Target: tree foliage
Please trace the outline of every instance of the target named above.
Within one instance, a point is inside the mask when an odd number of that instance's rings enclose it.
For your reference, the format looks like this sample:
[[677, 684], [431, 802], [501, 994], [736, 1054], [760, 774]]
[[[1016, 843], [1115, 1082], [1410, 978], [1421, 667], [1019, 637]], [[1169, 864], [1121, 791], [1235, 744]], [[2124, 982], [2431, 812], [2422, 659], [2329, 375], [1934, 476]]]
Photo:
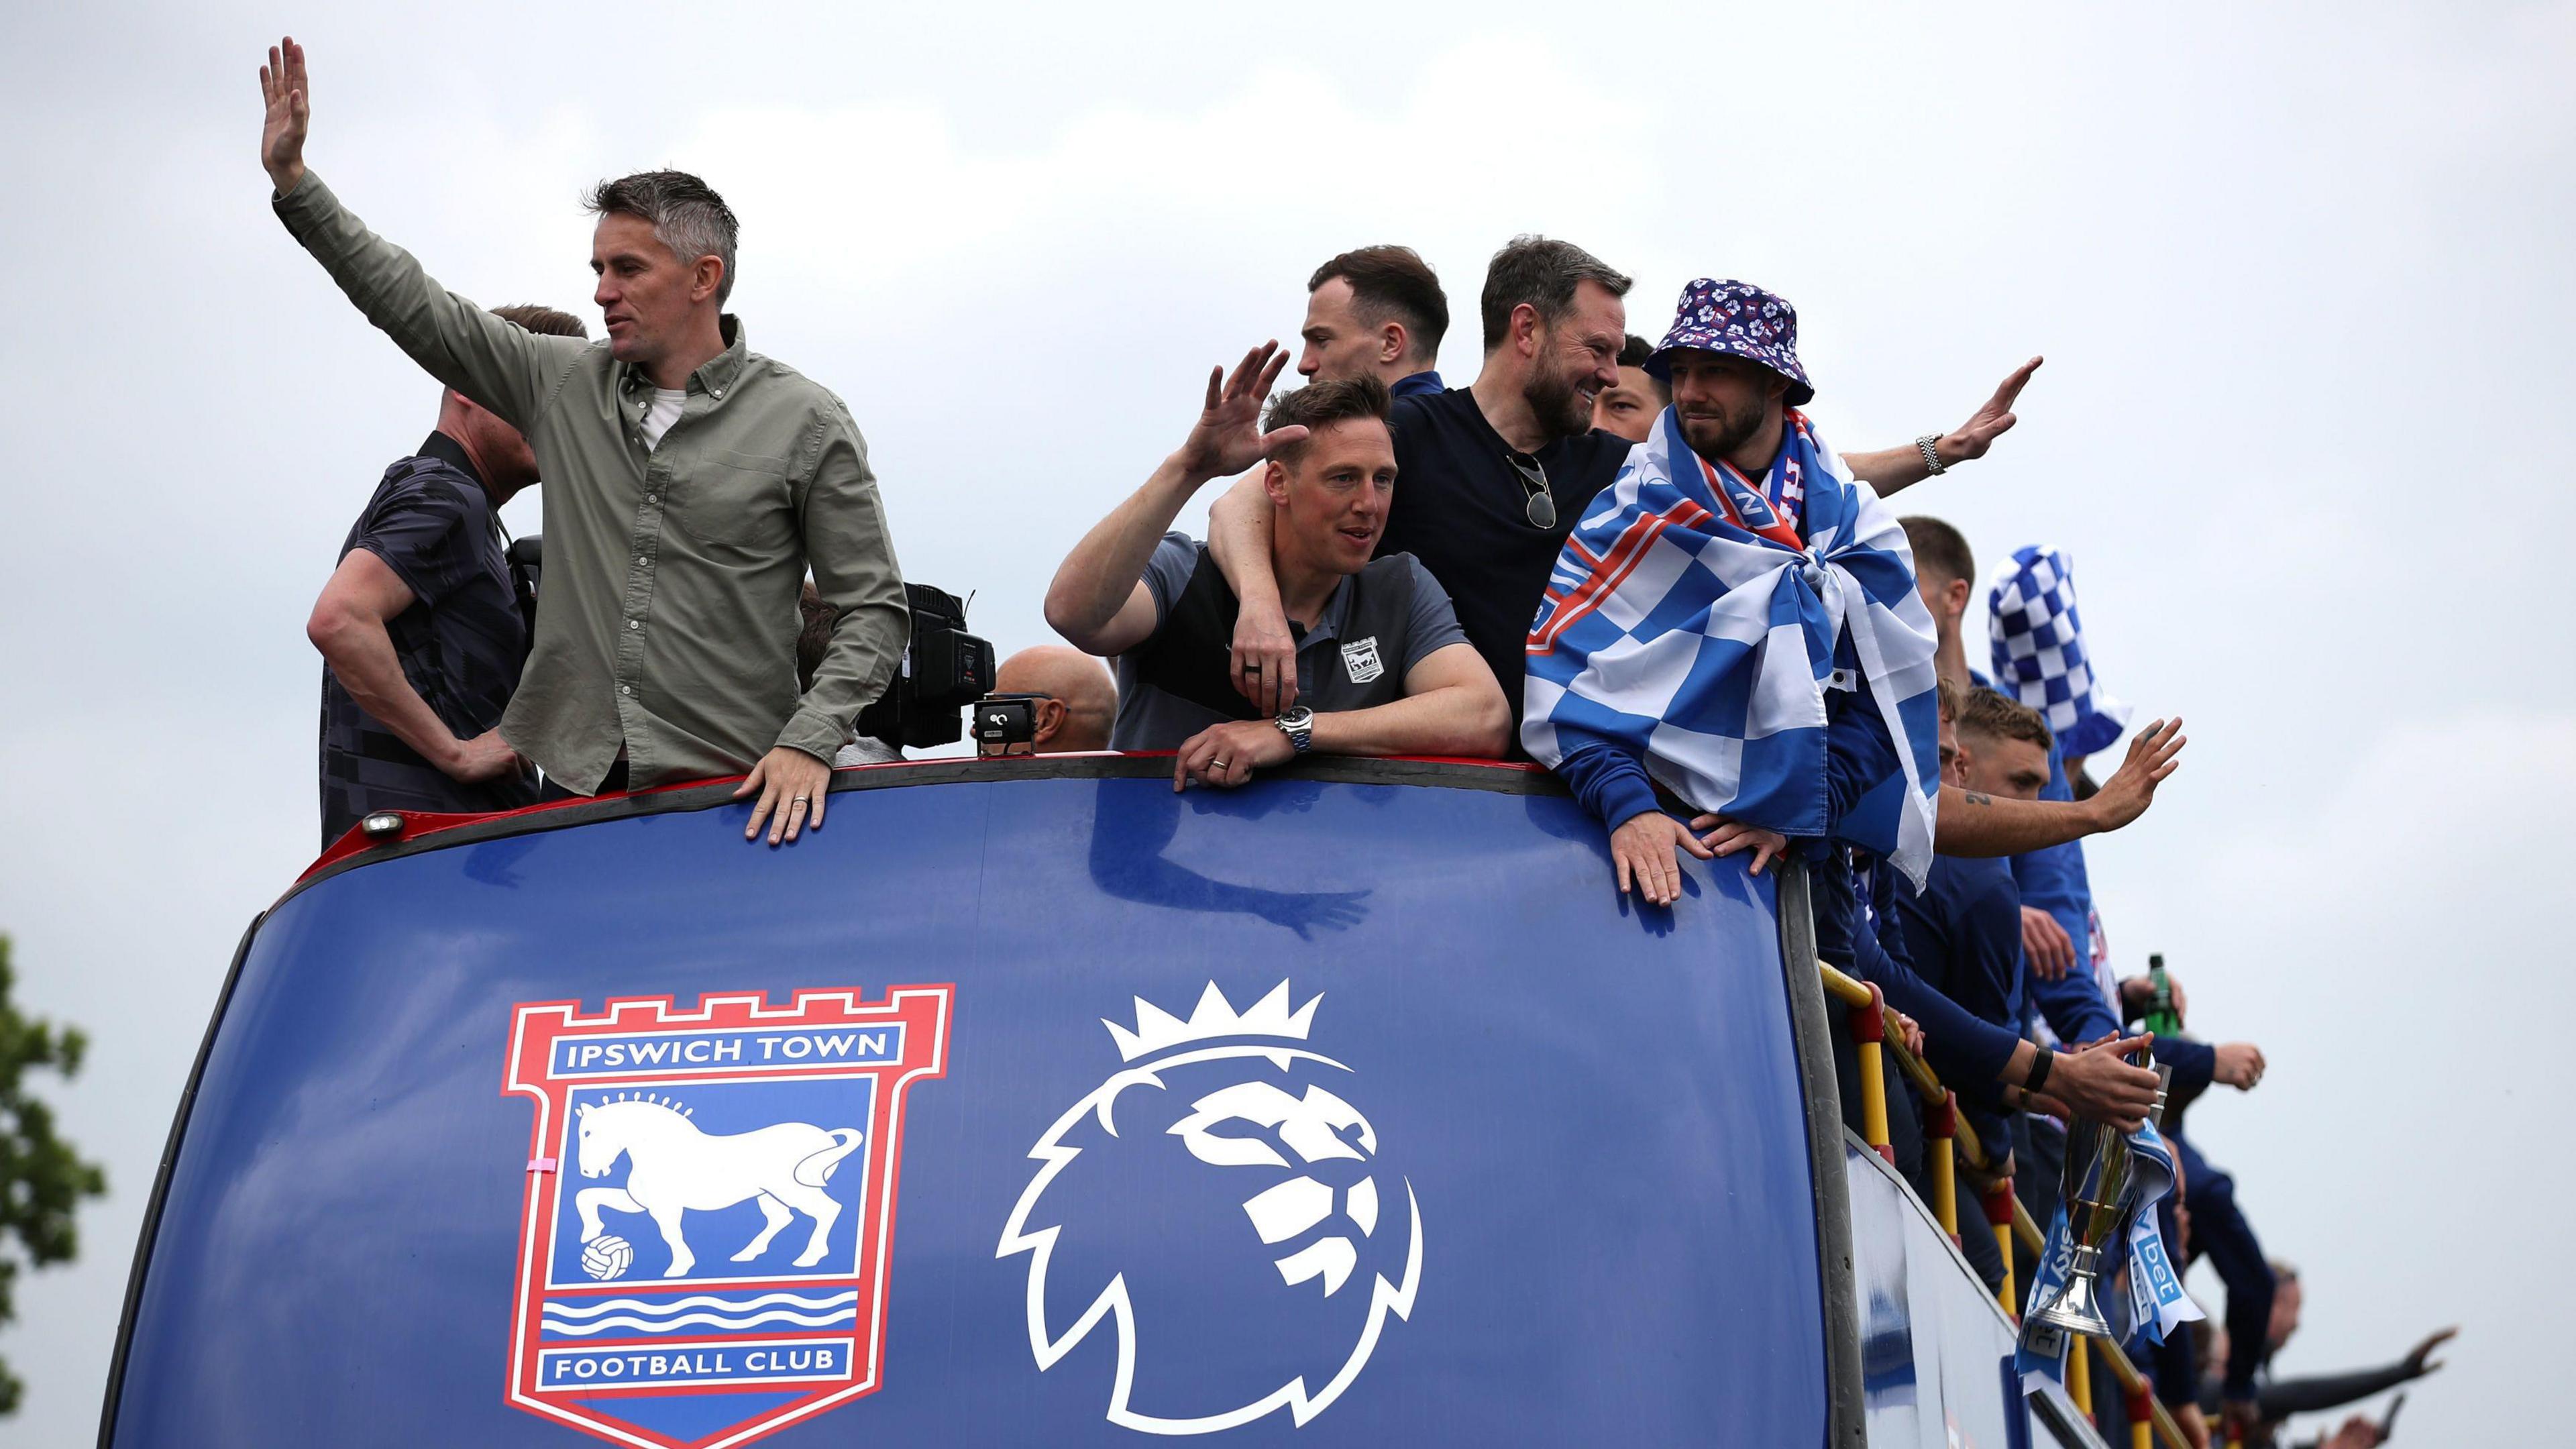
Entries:
[[[51, 1106], [28, 1092], [29, 1073], [49, 1069], [66, 1080], [78, 1073], [87, 1045], [82, 1031], [24, 1017], [9, 998], [13, 981], [9, 937], [0, 934], [0, 1325], [14, 1317], [14, 1284], [22, 1263], [39, 1267], [71, 1260], [76, 1251], [75, 1211], [80, 1201], [105, 1192], [103, 1169], [78, 1157], [73, 1145], [58, 1136]], [[15, 1412], [24, 1384], [0, 1361], [0, 1417]]]

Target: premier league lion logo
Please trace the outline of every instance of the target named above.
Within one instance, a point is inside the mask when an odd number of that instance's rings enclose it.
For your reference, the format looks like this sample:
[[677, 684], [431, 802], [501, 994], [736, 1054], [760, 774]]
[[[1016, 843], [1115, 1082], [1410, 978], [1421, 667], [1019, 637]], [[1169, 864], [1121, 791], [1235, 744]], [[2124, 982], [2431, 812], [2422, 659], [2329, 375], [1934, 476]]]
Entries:
[[1424, 1230], [1410, 1181], [1393, 1171], [1376, 1127], [1356, 1105], [1352, 1069], [1305, 1046], [1320, 995], [1293, 1009], [1285, 981], [1240, 1014], [1211, 981], [1186, 1021], [1138, 998], [1134, 1030], [1104, 1021], [1125, 1065], [1056, 1120], [1028, 1155], [1042, 1164], [1010, 1215], [996, 1257], [1027, 1254], [1027, 1327], [1038, 1368], [1051, 1370], [1107, 1319], [1116, 1338], [1107, 1420], [1144, 1433], [1193, 1434], [1236, 1428], [1285, 1407], [1300, 1427], [1337, 1400], [1365, 1369], [1390, 1316], [1409, 1319], [1419, 1280]]

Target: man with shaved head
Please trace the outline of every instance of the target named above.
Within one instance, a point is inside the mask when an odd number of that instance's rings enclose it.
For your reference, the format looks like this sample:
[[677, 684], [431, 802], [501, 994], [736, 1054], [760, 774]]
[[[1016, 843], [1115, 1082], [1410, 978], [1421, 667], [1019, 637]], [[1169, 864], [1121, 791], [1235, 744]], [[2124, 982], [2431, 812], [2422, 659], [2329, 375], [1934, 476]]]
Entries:
[[1064, 645], [1040, 645], [1021, 650], [1002, 663], [996, 673], [994, 693], [1036, 695], [1034, 748], [1037, 753], [1068, 753], [1106, 750], [1118, 703], [1116, 686], [1099, 659]]

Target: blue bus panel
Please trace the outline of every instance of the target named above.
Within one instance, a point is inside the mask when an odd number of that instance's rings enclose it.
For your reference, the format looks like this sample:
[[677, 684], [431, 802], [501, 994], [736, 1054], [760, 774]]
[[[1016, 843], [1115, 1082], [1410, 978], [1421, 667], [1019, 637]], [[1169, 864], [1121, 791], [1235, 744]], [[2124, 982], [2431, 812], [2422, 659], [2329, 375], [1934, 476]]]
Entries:
[[[1851, 1205], [1855, 1293], [1861, 1307], [1863, 1384], [1868, 1440], [1873, 1449], [2019, 1449], [2027, 1411], [2008, 1394], [2016, 1329], [1923, 1204], [1877, 1154], [1855, 1144], [1846, 1152], [1846, 1177]], [[1989, 1231], [1981, 1216], [1963, 1223], [1967, 1231]]]
[[320, 1444], [529, 1446], [1106, 1445], [1205, 1435], [1244, 1445], [1817, 1445], [1827, 1397], [1811, 1171], [1770, 882], [1686, 860], [1690, 894], [1670, 913], [1620, 902], [1597, 824], [1554, 792], [1283, 778], [1224, 795], [1080, 775], [881, 786], [834, 795], [827, 828], [782, 851], [744, 843], [744, 806], [638, 815], [418, 850], [318, 878], [277, 907], [252, 941], [212, 1042], [147, 1254], [110, 1424], [122, 1449]]

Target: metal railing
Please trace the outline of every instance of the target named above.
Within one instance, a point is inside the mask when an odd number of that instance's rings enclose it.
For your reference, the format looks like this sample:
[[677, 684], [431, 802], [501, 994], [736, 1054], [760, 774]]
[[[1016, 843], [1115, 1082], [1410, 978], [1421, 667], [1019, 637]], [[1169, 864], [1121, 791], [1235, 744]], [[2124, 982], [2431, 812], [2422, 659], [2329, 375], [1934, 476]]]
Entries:
[[[2013, 1253], [2017, 1240], [2037, 1258], [2044, 1245], [2044, 1235], [2014, 1195], [2012, 1178], [1995, 1173], [1996, 1160], [1958, 1111], [1956, 1094], [1943, 1086], [1933, 1069], [1905, 1045], [1894, 1009], [1887, 1007], [1878, 988], [1819, 961], [1825, 993], [1847, 1008], [1849, 1032], [1856, 1048], [1864, 1141], [1892, 1164], [1883, 1056], [1891, 1052], [1901, 1075], [1925, 1105], [1926, 1164], [1933, 1189], [1932, 1211], [1944, 1231], [1960, 1241], [1957, 1183], [1963, 1171], [1978, 1194], [2004, 1263], [2004, 1278], [1997, 1295], [2004, 1313], [2019, 1323]], [[2091, 1358], [2098, 1352], [2119, 1384], [2127, 1416], [2131, 1449], [2150, 1449], [2159, 1437], [2169, 1449], [2190, 1449], [2190, 1441], [2153, 1393], [2152, 1386], [2115, 1341], [2076, 1334], [2064, 1383], [2069, 1397], [2087, 1417], [2093, 1416]]]

